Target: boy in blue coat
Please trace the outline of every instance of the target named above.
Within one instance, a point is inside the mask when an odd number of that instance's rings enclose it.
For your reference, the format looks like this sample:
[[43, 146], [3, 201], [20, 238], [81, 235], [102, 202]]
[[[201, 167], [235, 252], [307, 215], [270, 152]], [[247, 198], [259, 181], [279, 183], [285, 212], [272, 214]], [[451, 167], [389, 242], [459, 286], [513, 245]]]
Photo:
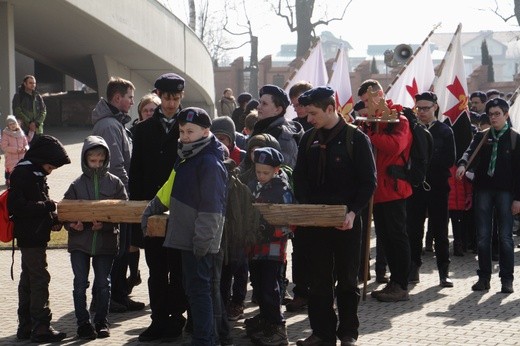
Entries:
[[[73, 287], [73, 297], [75, 314], [78, 326], [77, 335], [80, 339], [86, 339], [105, 338], [110, 336], [110, 332], [107, 317], [111, 292], [111, 279], [110, 274], [114, 258], [118, 251], [119, 235], [119, 224], [95, 221], [91, 223], [77, 221], [65, 224], [65, 227], [68, 231], [68, 250], [70, 254], [72, 269], [74, 274]], [[64, 199], [79, 200], [127, 199], [126, 191], [123, 183], [120, 178], [108, 172], [110, 157], [108, 145], [102, 137], [91, 135], [84, 140], [81, 159], [81, 166], [83, 174], [74, 181], [64, 195]], [[89, 311], [86, 306], [86, 291], [89, 286], [89, 270], [91, 257], [94, 271], [93, 296], [95, 309], [94, 326], [91, 324]]]
[[164, 246], [181, 250], [183, 273], [183, 282], [188, 298], [193, 321], [192, 345], [214, 345], [216, 341], [214, 317], [214, 307], [221, 308], [221, 301], [213, 301], [212, 293], [213, 281], [221, 269], [221, 262], [218, 258], [225, 214], [227, 171], [223, 163], [224, 151], [223, 146], [210, 131], [211, 121], [208, 114], [201, 108], [189, 107], [181, 111], [178, 115], [180, 137], [178, 147], [178, 158], [170, 177], [144, 211], [143, 215], [142, 228], [146, 235], [147, 217], [158, 214], [170, 209], [170, 217], [168, 222]]

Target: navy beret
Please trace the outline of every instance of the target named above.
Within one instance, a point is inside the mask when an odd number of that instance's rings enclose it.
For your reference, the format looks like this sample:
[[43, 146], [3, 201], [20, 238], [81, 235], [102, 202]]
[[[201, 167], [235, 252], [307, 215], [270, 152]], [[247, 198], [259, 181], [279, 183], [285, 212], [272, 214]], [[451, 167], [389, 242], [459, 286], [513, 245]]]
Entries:
[[250, 93], [244, 92], [245, 93], [241, 93], [237, 98], [238, 105], [239, 104], [241, 104], [249, 102], [252, 98], [252, 95]]
[[254, 162], [271, 166], [276, 167], [280, 166], [283, 162], [283, 155], [276, 149], [269, 147], [262, 147], [264, 148], [259, 148], [254, 151]]
[[313, 103], [330, 97], [334, 95], [334, 91], [332, 88], [325, 86], [320, 86], [311, 89], [305, 92], [299, 96], [298, 101], [300, 105], [305, 106], [309, 105]]
[[211, 124], [211, 119], [205, 110], [200, 108], [194, 107], [188, 107], [181, 110], [177, 116], [177, 120], [182, 124], [187, 123], [192, 123], [200, 126], [204, 128], [210, 128]]
[[260, 90], [259, 91], [259, 95], [261, 98], [264, 94], [268, 94], [278, 98], [282, 103], [285, 109], [289, 106], [290, 102], [289, 98], [286, 92], [281, 88], [275, 85], [268, 84], [263, 86], [262, 86]]
[[435, 103], [437, 103], [437, 96], [435, 93], [428, 91], [427, 91], [420, 94], [416, 94], [415, 97], [416, 102], [422, 100], [429, 101]]
[[501, 98], [496, 98], [489, 100], [486, 104], [485, 108], [486, 114], [488, 114], [491, 107], [500, 107], [504, 112], [504, 113], [509, 111], [509, 105], [507, 101]]
[[486, 102], [487, 98], [487, 94], [481, 91], [476, 91], [472, 93], [471, 92], [470, 98], [478, 97], [482, 102]]
[[167, 92], [178, 93], [184, 90], [185, 82], [183, 78], [178, 75], [174, 73], [168, 73], [160, 76], [155, 82], [154, 87], [162, 92]]

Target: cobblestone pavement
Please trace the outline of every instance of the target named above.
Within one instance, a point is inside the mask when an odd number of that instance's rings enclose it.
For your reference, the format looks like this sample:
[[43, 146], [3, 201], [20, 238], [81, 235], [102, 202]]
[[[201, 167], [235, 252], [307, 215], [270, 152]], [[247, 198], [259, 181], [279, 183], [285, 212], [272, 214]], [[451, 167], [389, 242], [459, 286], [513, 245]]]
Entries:
[[[515, 283], [515, 293], [508, 295], [499, 293], [498, 262], [494, 262], [494, 272], [491, 282], [491, 289], [487, 292], [471, 292], [471, 286], [476, 280], [477, 263], [475, 255], [468, 253], [463, 257], [452, 257], [450, 272], [455, 288], [442, 288], [438, 286], [438, 276], [433, 253], [426, 253], [421, 271], [421, 283], [410, 287], [410, 301], [394, 303], [379, 303], [368, 294], [381, 286], [369, 280], [367, 299], [360, 302], [359, 313], [361, 325], [358, 345], [520, 345], [520, 310], [519, 301], [520, 287]], [[62, 343], [67, 345], [82, 345], [84, 341], [75, 340], [76, 327], [72, 296], [72, 272], [67, 251], [63, 249], [48, 249], [49, 270], [51, 274], [50, 299], [54, 327], [67, 333], [68, 337]], [[89, 341], [89, 345], [114, 345], [139, 344], [136, 337], [150, 324], [147, 284], [148, 270], [142, 254], [140, 268], [144, 283], [134, 288], [132, 298], [147, 303], [144, 311], [109, 315], [112, 333], [109, 339]], [[17, 324], [17, 284], [20, 271], [20, 253], [15, 251], [14, 262], [15, 281], [10, 280], [11, 250], [0, 251], [0, 317], [0, 345], [22, 345], [26, 342], [18, 342], [15, 336]], [[89, 129], [62, 128], [46, 130], [50, 134], [56, 135], [67, 147], [72, 163], [54, 172], [49, 178], [52, 199], [60, 200], [70, 181], [79, 174], [79, 154], [84, 136], [89, 133]], [[306, 312], [286, 314], [290, 345], [311, 334]], [[243, 320], [232, 322], [235, 345], [250, 345], [249, 340], [244, 337]], [[245, 314], [246, 318], [254, 315], [258, 308], [249, 302], [249, 290]], [[175, 345], [189, 344], [190, 337], [185, 335]], [[515, 261], [519, 263], [520, 249], [515, 248]], [[371, 264], [373, 278], [374, 274], [372, 259]], [[376, 249], [372, 246], [372, 257]]]

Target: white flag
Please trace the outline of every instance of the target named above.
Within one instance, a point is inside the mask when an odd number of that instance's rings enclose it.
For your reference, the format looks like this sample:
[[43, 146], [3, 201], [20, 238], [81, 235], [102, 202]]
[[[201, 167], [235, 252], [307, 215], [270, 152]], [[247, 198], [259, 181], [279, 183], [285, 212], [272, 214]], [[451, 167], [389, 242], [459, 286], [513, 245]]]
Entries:
[[462, 24], [459, 24], [450, 45], [451, 48], [446, 53], [442, 70], [434, 83], [434, 91], [438, 97], [439, 111], [438, 121], [444, 121], [447, 117], [452, 125], [456, 122], [461, 115], [468, 116], [468, 89], [460, 38]]
[[412, 108], [415, 104], [415, 95], [429, 90], [435, 77], [433, 62], [431, 57], [430, 44], [428, 39], [414, 54], [411, 59], [412, 59], [390, 87], [386, 93], [386, 98], [391, 100], [395, 104], [399, 104], [403, 106]]
[[[284, 88], [287, 93], [289, 93], [290, 88], [299, 81], [307, 81], [314, 87], [327, 85], [328, 76], [326, 67], [322, 52], [321, 41], [319, 41], [311, 51], [308, 57], [290, 80], [286, 84]], [[286, 119], [292, 119], [296, 117], [296, 113], [293, 107], [288, 107], [285, 115]]]
[[350, 80], [350, 72], [347, 53], [343, 45], [342, 45], [339, 50], [336, 60], [333, 66], [333, 71], [329, 83], [330, 87], [335, 90], [336, 106], [337, 112], [341, 114], [346, 119], [350, 119], [350, 114], [353, 107], [353, 98]]
[[511, 121], [512, 126], [516, 129], [520, 129], [520, 105], [519, 88], [517, 88], [517, 89], [513, 95], [513, 96], [517, 96], [514, 99], [512, 97], [509, 101], [510, 104], [513, 99], [514, 102], [511, 106], [509, 110], [509, 117]]

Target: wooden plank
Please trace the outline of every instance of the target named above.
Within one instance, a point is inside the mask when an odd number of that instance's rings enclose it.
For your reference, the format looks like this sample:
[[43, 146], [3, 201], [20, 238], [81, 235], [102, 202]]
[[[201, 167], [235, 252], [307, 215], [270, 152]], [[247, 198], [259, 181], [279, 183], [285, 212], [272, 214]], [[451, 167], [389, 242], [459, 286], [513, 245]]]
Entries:
[[89, 222], [95, 221], [119, 223], [140, 223], [142, 214], [149, 201], [135, 201], [113, 200], [63, 200], [58, 203], [57, 211], [59, 220], [63, 222], [67, 221], [72, 222], [76, 221]]
[[347, 205], [299, 204], [280, 204], [258, 203], [253, 204], [270, 224], [282, 226], [284, 225], [305, 226], [330, 227], [339, 227], [343, 224], [347, 210]]

